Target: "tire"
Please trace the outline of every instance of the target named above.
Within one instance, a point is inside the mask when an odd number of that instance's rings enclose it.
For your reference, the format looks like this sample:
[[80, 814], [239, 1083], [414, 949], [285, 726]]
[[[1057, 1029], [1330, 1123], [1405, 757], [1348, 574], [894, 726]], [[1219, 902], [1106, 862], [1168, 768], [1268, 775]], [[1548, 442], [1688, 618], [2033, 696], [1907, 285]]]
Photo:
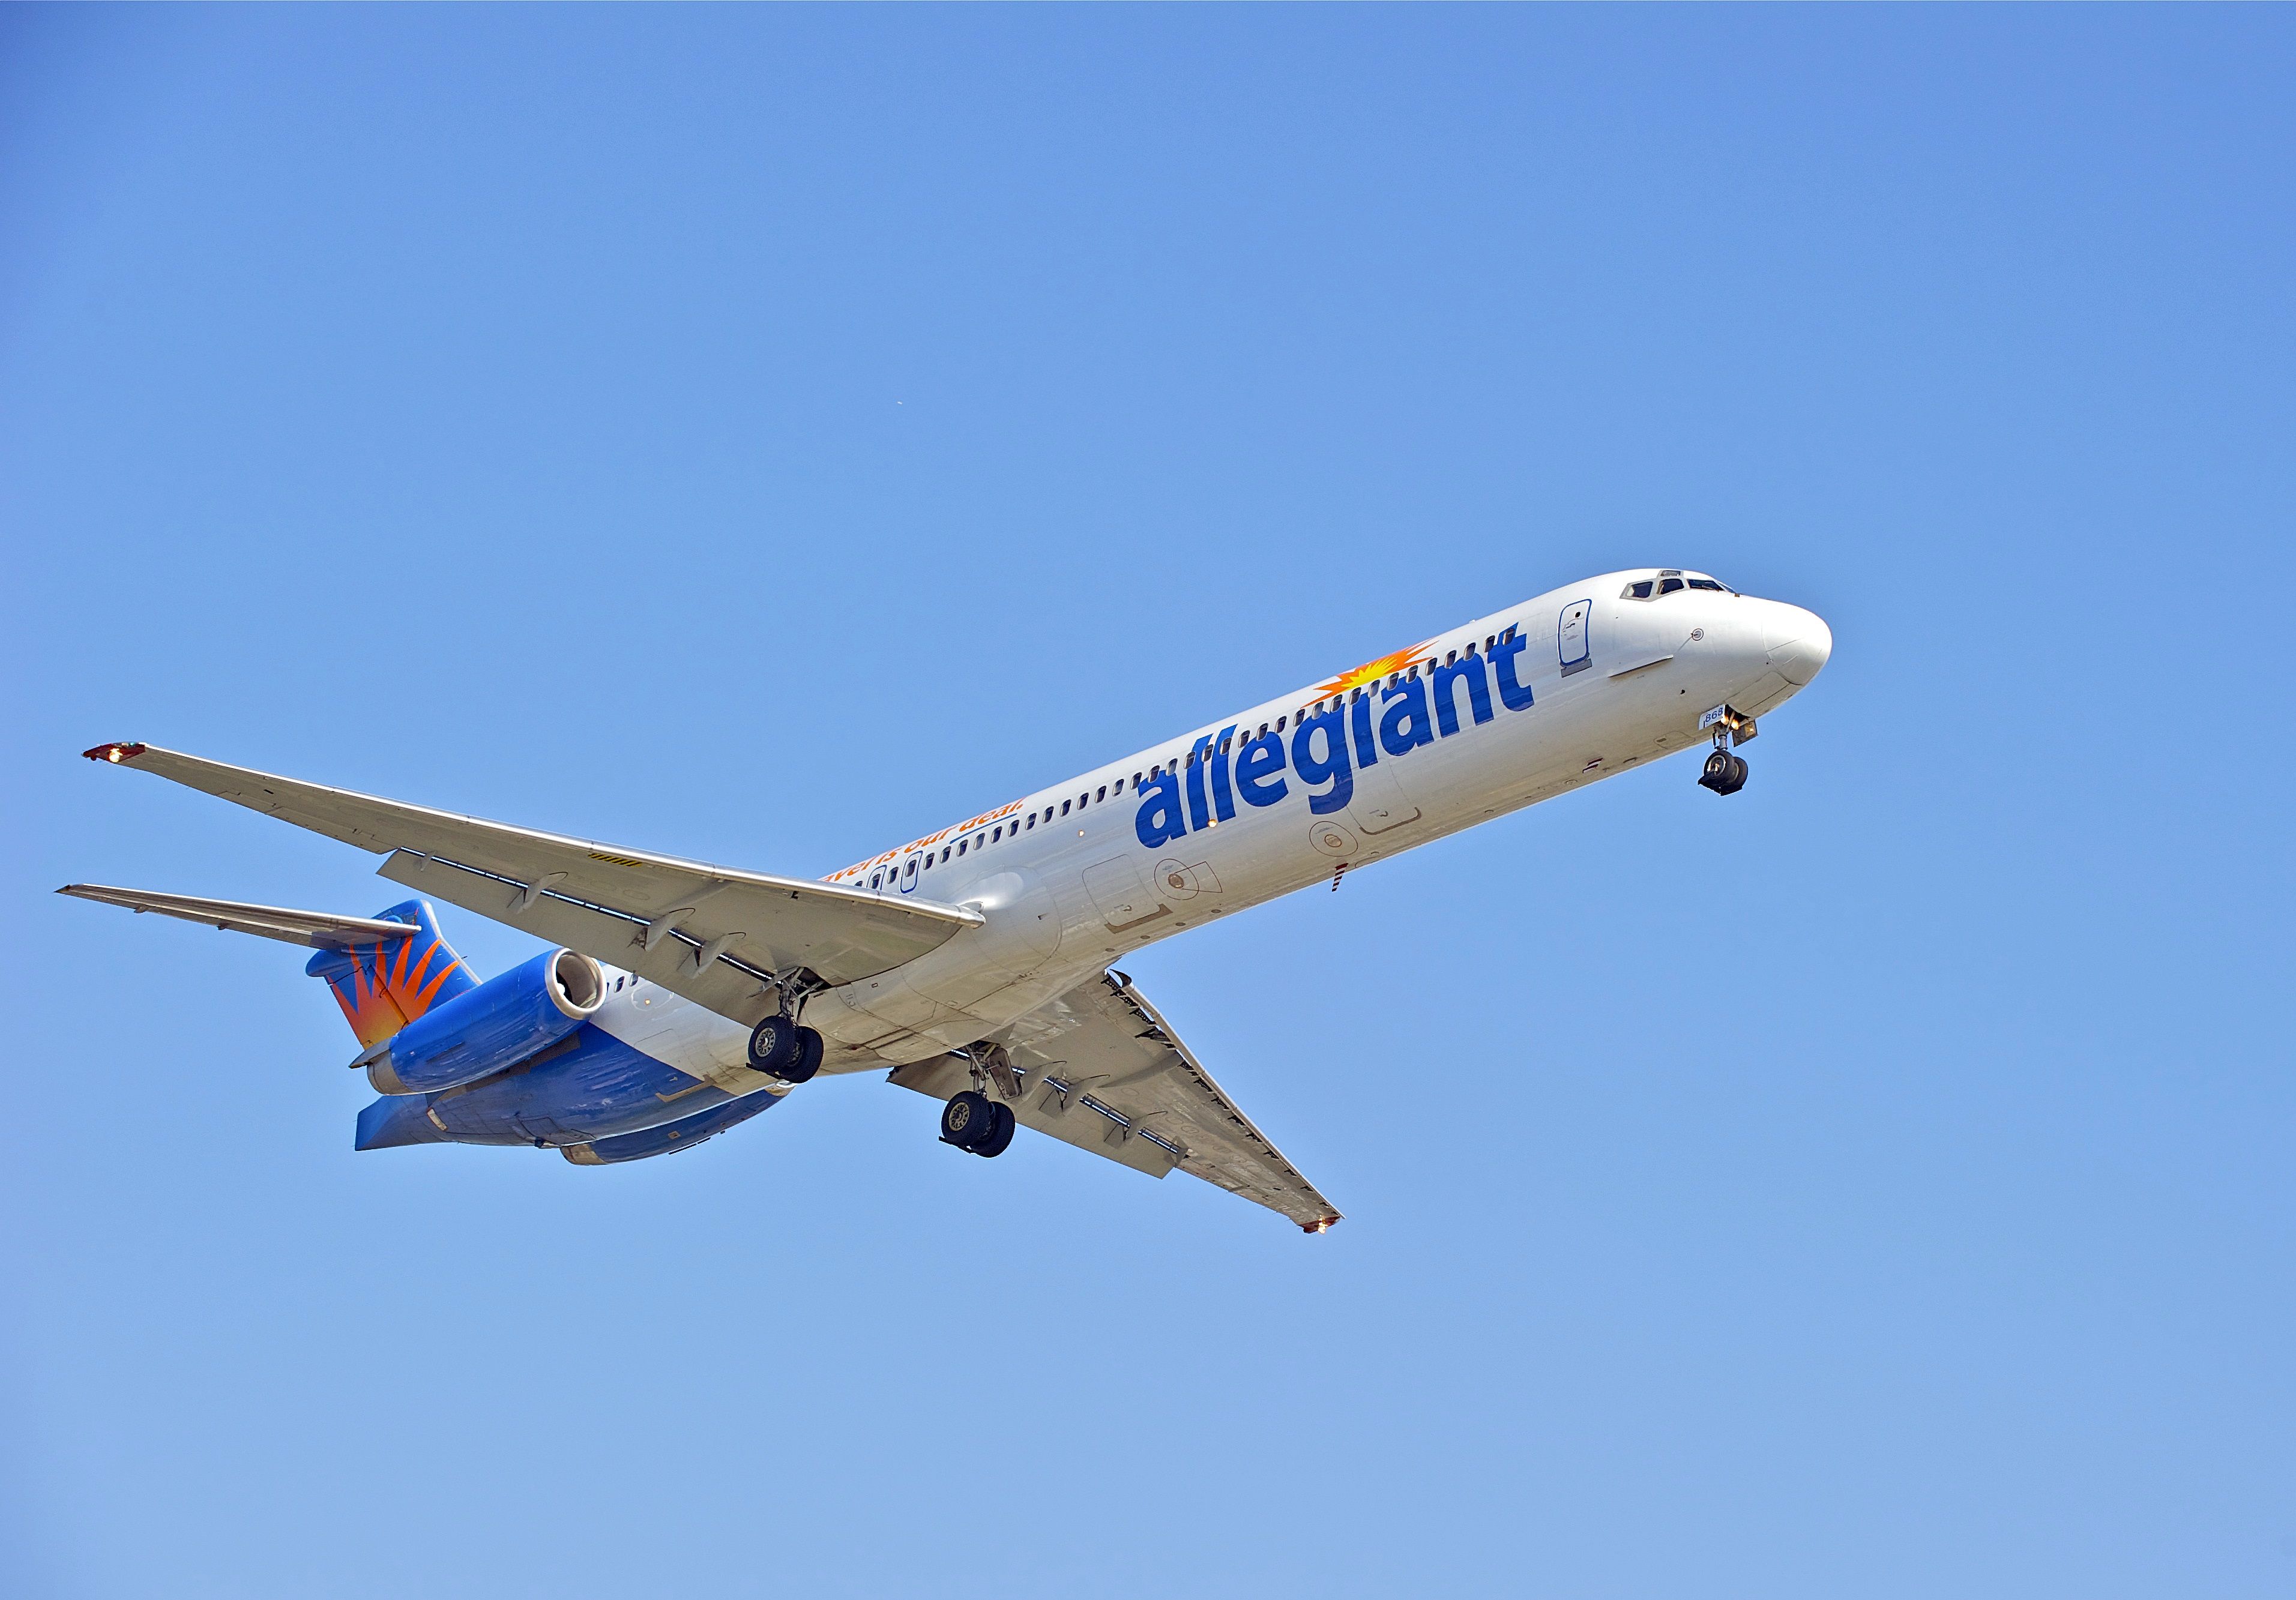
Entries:
[[789, 1018], [776, 1014], [767, 1017], [757, 1025], [750, 1035], [747, 1051], [747, 1062], [751, 1070], [785, 1079], [790, 1068], [798, 1061], [801, 1048], [800, 1031]]
[[800, 1027], [796, 1030], [799, 1045], [796, 1058], [777, 1075], [787, 1082], [798, 1085], [810, 1080], [818, 1071], [824, 1053], [824, 1040], [817, 1031], [808, 1027]]
[[991, 1109], [994, 1114], [993, 1128], [988, 1136], [970, 1148], [977, 1155], [986, 1158], [992, 1158], [1001, 1154], [1012, 1143], [1017, 1125], [1016, 1117], [1010, 1106], [1001, 1102], [991, 1102]]
[[992, 1135], [996, 1125], [994, 1103], [977, 1091], [964, 1090], [951, 1097], [945, 1104], [941, 1119], [940, 1138], [945, 1142], [968, 1151]]
[[1744, 759], [1718, 749], [1706, 758], [1699, 784], [1720, 795], [1733, 794], [1743, 788], [1749, 770]]

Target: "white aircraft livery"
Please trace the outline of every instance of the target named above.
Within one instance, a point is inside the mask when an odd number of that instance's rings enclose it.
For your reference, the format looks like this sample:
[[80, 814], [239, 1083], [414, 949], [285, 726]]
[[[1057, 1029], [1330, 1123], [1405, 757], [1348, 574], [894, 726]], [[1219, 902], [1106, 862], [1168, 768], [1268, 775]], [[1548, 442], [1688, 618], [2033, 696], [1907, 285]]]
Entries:
[[[1113, 960], [1193, 925], [1317, 883], [1429, 841], [1689, 747], [1709, 747], [1699, 784], [1726, 796], [1746, 783], [1742, 746], [1763, 717], [1815, 679], [1833, 648], [1828, 626], [1808, 609], [1740, 595], [1703, 574], [1666, 568], [1615, 572], [1567, 587], [1199, 727], [815, 880], [780, 876], [551, 834], [252, 771], [132, 742], [96, 746], [89, 759], [153, 773], [385, 857], [379, 871], [414, 896], [368, 918], [78, 883], [59, 892], [315, 948], [306, 970], [332, 989], [362, 1047], [354, 1061], [380, 1095], [357, 1120], [357, 1150], [433, 1143], [534, 1145], [586, 1166], [619, 1163], [688, 1148], [771, 1108], [817, 1073], [889, 1070], [889, 1081], [941, 1101], [940, 1139], [976, 1156], [1001, 1154], [1021, 1125], [1157, 1177], [1178, 1168], [1321, 1233], [1340, 1213], [1238, 1107]], [[531, 932], [553, 947], [512, 971], [480, 982], [443, 937], [436, 901]]]

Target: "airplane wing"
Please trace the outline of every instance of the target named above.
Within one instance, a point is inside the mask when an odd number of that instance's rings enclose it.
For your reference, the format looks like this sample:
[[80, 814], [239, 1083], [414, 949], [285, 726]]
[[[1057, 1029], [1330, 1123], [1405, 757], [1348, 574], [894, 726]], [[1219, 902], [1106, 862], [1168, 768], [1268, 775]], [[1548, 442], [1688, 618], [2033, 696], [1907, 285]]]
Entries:
[[555, 835], [268, 775], [138, 743], [112, 743], [86, 752], [90, 759], [147, 771], [375, 853], [389, 853], [380, 874], [432, 897], [631, 971], [732, 1020], [751, 1025], [775, 1007], [768, 998], [777, 976], [807, 968], [832, 985], [874, 975], [922, 955], [985, 919], [967, 909], [805, 880], [759, 874]]
[[976, 1085], [1011, 1106], [1019, 1123], [1160, 1178], [1176, 1168], [1284, 1215], [1310, 1233], [1324, 1231], [1341, 1215], [1242, 1113], [1123, 973], [1112, 971], [1087, 981], [1007, 1030], [1001, 1052], [947, 1054], [895, 1068], [889, 1081], [941, 1100]]
[[422, 931], [411, 923], [98, 885], [71, 884], [56, 892], [144, 913], [155, 913], [212, 925], [219, 930], [251, 934], [323, 949], [342, 949], [416, 935]]

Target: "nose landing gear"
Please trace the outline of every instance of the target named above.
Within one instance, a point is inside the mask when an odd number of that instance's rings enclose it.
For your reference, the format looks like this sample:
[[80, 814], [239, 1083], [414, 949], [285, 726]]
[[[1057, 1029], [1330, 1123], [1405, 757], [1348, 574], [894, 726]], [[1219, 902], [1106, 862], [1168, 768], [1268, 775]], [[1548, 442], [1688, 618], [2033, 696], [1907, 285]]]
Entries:
[[1732, 746], [1744, 743], [1756, 736], [1758, 729], [1754, 719], [1737, 712], [1726, 704], [1714, 708], [1702, 716], [1700, 727], [1712, 729], [1713, 750], [1705, 761], [1698, 784], [1719, 795], [1734, 794], [1743, 788], [1750, 774], [1746, 759], [1732, 752]]
[[1735, 793], [1744, 786], [1749, 774], [1748, 764], [1743, 759], [1718, 748], [1706, 759], [1699, 784], [1722, 795]]

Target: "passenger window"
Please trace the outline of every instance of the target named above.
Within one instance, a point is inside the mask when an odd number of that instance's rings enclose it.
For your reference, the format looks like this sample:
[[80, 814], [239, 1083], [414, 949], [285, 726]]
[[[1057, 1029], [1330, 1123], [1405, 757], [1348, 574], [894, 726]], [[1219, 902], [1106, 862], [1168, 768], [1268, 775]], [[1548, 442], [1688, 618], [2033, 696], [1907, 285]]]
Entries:
[[956, 852], [959, 857], [965, 855], [970, 841], [960, 841], [956, 848]]
[[1062, 816], [1068, 815], [1070, 810], [1071, 802], [1064, 800], [1061, 805], [1060, 811]]
[[1106, 786], [1103, 786], [1098, 790], [1095, 799], [1105, 801], [1109, 792]]
[[1028, 816], [1023, 827], [1028, 830], [1032, 830], [1037, 823], [1036, 813], [1032, 812]]

